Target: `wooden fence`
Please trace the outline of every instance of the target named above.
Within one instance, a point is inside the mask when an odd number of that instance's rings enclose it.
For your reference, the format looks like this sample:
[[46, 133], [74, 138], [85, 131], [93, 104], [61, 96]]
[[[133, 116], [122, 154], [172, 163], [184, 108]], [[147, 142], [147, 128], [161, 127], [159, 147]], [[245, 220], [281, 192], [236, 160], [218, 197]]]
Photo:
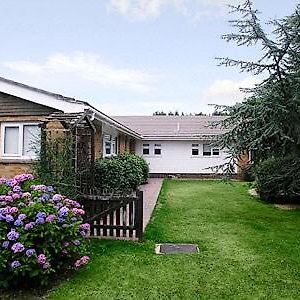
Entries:
[[90, 224], [91, 228], [90, 237], [97, 237], [121, 239], [129, 239], [138, 240], [142, 239], [143, 233], [143, 192], [138, 190], [133, 194], [127, 196], [109, 195], [84, 195], [81, 201], [86, 212], [85, 221]]

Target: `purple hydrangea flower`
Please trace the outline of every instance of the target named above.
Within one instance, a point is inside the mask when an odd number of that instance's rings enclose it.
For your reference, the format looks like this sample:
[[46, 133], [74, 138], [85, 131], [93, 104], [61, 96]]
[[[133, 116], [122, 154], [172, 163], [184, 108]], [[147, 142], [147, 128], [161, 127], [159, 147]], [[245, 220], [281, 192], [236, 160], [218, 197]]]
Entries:
[[59, 217], [65, 217], [67, 216], [69, 212], [69, 208], [68, 208], [65, 206], [63, 206], [63, 207], [59, 209], [58, 213]]
[[77, 220], [77, 218], [76, 217], [72, 217], [71, 220], [72, 222], [76, 222]]
[[15, 241], [19, 238], [20, 234], [14, 230], [11, 230], [7, 235], [8, 240], [11, 241]]
[[18, 243], [13, 244], [11, 248], [14, 253], [19, 253], [24, 251], [25, 249], [24, 245], [22, 243], [18, 242]]
[[34, 222], [29, 222], [31, 223], [27, 223], [25, 226], [25, 230], [30, 230], [34, 228], [35, 224]]
[[42, 267], [44, 268], [42, 269], [49, 269], [51, 266], [49, 262], [45, 262], [47, 263], [44, 263]]
[[25, 252], [28, 257], [30, 257], [36, 254], [36, 253], [35, 249], [27, 249], [29, 250], [25, 250], [27, 251]]
[[16, 260], [12, 262], [11, 265], [12, 268], [15, 269], [21, 266], [21, 263], [17, 260]]
[[61, 201], [63, 199], [62, 195], [58, 194], [54, 194], [56, 195], [53, 195], [52, 199], [54, 199], [52, 200], [56, 202], [57, 201]]
[[14, 193], [18, 193], [21, 192], [21, 187], [17, 185], [13, 187], [13, 191]]
[[36, 215], [37, 220], [39, 218], [46, 218], [46, 213], [44, 212], [38, 212]]
[[45, 223], [45, 219], [40, 217], [41, 218], [38, 218], [36, 219], [35, 224], [40, 225]]
[[78, 246], [82, 243], [78, 240], [74, 240], [73, 243], [75, 246]]
[[54, 192], [54, 190], [53, 186], [48, 186], [47, 188], [47, 192], [52, 193]]
[[26, 217], [26, 214], [20, 214], [18, 217], [19, 220], [24, 221], [22, 220], [26, 219], [27, 215]]
[[22, 202], [21, 202], [17, 205], [20, 207], [24, 207], [26, 205]]
[[0, 212], [0, 221], [6, 221], [6, 217], [2, 214]]
[[4, 241], [2, 244], [2, 246], [3, 248], [8, 249], [9, 245], [9, 241]]
[[31, 196], [30, 192], [26, 192], [22, 194], [22, 198], [31, 198]]
[[22, 220], [18, 219], [14, 222], [14, 225], [18, 227], [23, 226], [23, 224], [24, 224]]
[[6, 215], [6, 221], [7, 223], [11, 223], [14, 222], [14, 218], [10, 215]]

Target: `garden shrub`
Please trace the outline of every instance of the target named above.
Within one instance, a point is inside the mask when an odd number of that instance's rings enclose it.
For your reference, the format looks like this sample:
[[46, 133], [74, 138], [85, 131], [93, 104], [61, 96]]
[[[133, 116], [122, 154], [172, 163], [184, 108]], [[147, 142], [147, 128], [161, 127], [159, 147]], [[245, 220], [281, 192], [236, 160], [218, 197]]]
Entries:
[[85, 237], [89, 234], [89, 224], [82, 224], [82, 217], [85, 212], [79, 203], [55, 192], [52, 186], [41, 185], [36, 182], [31, 174], [20, 174], [9, 180], [4, 178], [0, 178], [0, 287], [5, 288], [12, 286], [30, 286], [34, 283], [36, 285], [46, 285], [55, 272], [78, 268], [88, 263], [89, 258], [86, 254], [87, 246]]
[[128, 192], [137, 188], [141, 184], [147, 182], [148, 174], [149, 172], [148, 165], [144, 159], [134, 154], [125, 153], [127, 154], [122, 154], [108, 158], [97, 160], [95, 165], [95, 169], [96, 187], [103, 189], [107, 189]]
[[257, 189], [262, 199], [269, 201], [276, 202], [289, 202], [297, 200], [300, 195], [300, 158], [293, 156], [289, 156], [281, 158], [270, 158], [262, 162], [256, 166], [255, 172], [256, 178], [256, 183]]

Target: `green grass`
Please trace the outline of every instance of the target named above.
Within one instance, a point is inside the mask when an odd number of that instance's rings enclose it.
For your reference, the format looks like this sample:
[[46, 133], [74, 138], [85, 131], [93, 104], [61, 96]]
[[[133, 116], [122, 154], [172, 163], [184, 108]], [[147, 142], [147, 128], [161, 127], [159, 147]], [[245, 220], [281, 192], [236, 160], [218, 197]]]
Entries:
[[[119, 241], [94, 241], [92, 245], [93, 251], [91, 264], [68, 281], [53, 289], [49, 294], [49, 299], [210, 299], [259, 299], [295, 299], [300, 297], [300, 211], [281, 211], [248, 195], [246, 184], [238, 183], [227, 184], [216, 181], [203, 181], [189, 180], [185, 181], [167, 180], [164, 184], [156, 210], [151, 222], [147, 228], [144, 243], [138, 243]], [[187, 255], [154, 255], [154, 246], [156, 242], [198, 243], [201, 254]]]

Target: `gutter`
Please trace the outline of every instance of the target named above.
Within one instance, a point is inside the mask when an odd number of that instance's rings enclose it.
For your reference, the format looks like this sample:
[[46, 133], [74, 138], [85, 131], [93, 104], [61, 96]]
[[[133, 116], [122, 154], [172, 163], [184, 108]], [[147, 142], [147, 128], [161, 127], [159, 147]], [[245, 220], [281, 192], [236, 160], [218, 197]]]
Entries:
[[129, 128], [115, 120], [103, 113], [99, 111], [95, 108], [89, 105], [88, 112], [91, 113], [91, 117], [97, 120], [106, 122], [107, 123], [110, 125], [112, 125], [118, 129], [121, 132], [131, 136], [139, 140], [142, 140], [142, 136], [133, 130]]

